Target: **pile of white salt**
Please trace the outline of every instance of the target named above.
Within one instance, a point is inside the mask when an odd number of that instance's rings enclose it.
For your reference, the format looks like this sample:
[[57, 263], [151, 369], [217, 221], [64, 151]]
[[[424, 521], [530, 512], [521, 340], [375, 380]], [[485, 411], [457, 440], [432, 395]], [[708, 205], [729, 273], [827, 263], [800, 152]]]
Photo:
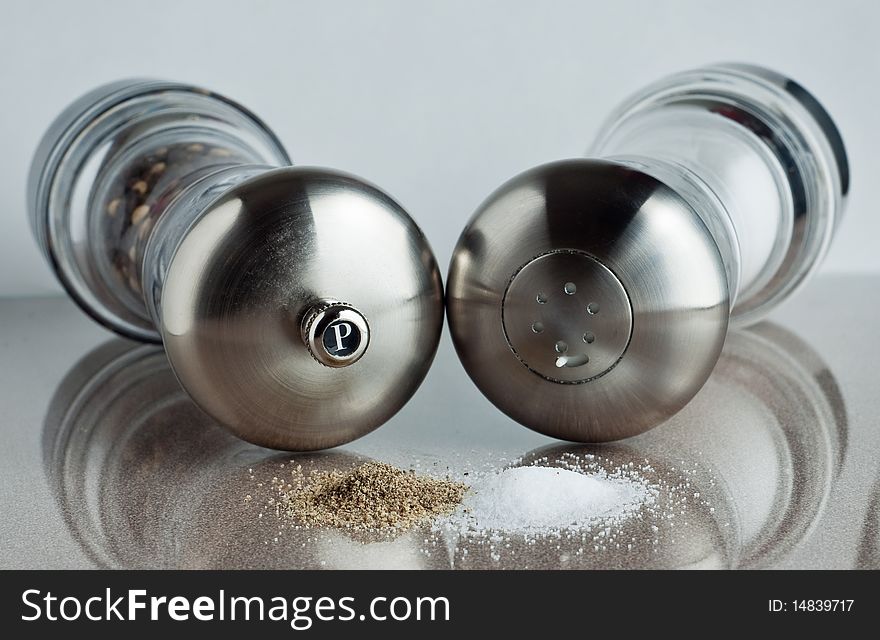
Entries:
[[572, 529], [585, 529], [600, 523], [605, 524], [625, 519], [637, 511], [642, 505], [653, 502], [654, 493], [646, 483], [631, 477], [611, 477], [603, 473], [584, 473], [556, 467], [524, 466], [507, 469], [478, 478], [466, 495], [463, 502], [446, 524], [462, 532], [493, 532], [535, 534]]

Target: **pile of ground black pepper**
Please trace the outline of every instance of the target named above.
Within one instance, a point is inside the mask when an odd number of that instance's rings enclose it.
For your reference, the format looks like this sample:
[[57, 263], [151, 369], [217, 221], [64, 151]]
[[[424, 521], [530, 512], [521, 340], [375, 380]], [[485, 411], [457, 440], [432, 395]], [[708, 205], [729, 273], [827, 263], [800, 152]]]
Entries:
[[420, 475], [380, 462], [367, 462], [347, 471], [313, 471], [307, 474], [298, 466], [292, 468], [290, 476], [286, 478], [273, 478], [272, 484], [276, 492], [274, 507], [278, 516], [305, 527], [325, 526], [356, 531], [401, 531], [438, 516], [450, 514], [461, 502], [467, 489], [467, 485], [449, 480]]

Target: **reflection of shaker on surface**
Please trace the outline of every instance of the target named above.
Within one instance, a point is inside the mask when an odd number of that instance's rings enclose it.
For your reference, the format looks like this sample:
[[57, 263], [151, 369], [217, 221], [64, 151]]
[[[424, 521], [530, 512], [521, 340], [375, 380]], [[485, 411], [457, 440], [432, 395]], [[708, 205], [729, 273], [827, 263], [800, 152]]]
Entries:
[[[253, 484], [283, 474], [291, 461], [310, 469], [347, 470], [363, 459], [341, 452], [284, 456], [245, 443], [222, 430], [185, 396], [160, 350], [117, 341], [98, 348], [79, 362], [58, 388], [46, 418], [43, 435], [46, 471], [70, 530], [97, 565], [118, 567], [353, 567], [472, 568], [761, 567], [778, 565], [812, 530], [825, 511], [826, 502], [846, 452], [847, 414], [833, 374], [811, 348], [779, 326], [765, 324], [732, 333], [715, 372], [694, 402], [662, 428], [624, 443], [609, 445], [559, 445], [527, 453], [520, 464], [562, 465], [568, 456], [595, 455], [606, 468], [647, 465], [643, 476], [659, 489], [651, 512], [623, 524], [623, 533], [597, 551], [580, 536], [521, 539], [512, 535], [493, 547], [485, 539], [449, 538], [420, 527], [393, 539], [365, 540], [334, 529], [287, 530], [274, 542], [280, 523], [267, 511]], [[862, 552], [870, 554], [872, 529], [866, 529]]]
[[874, 487], [865, 517], [858, 553], [858, 568], [880, 569], [880, 479]]
[[725, 347], [718, 378], [724, 382], [723, 392], [696, 398], [694, 410], [658, 432], [657, 436], [696, 440], [713, 467], [725, 481], [736, 505], [743, 545], [740, 567], [769, 567], [809, 535], [823, 514], [834, 482], [840, 472], [846, 452], [848, 425], [843, 397], [834, 376], [814, 348], [778, 325], [762, 323], [747, 331], [732, 333]]
[[817, 352], [794, 334], [775, 324], [761, 323], [749, 329], [730, 333], [717, 367], [703, 389], [686, 408], [660, 428], [627, 443], [650, 457], [651, 452], [667, 459], [681, 457], [695, 460], [711, 470], [718, 483], [718, 499], [723, 501], [738, 549], [734, 566], [741, 568], [769, 567], [785, 558], [814, 528], [824, 514], [833, 484], [842, 467], [846, 450], [848, 425], [843, 397], [834, 376]]
[[743, 65], [720, 65], [677, 74], [653, 84], [623, 104], [607, 122], [592, 150], [599, 159], [562, 160], [526, 171], [496, 190], [480, 207], [462, 233], [451, 262], [447, 290], [449, 324], [458, 353], [470, 377], [494, 404], [519, 423], [551, 436], [581, 442], [601, 442], [633, 436], [650, 429], [679, 411], [705, 383], [719, 356], [730, 323], [741, 325], [755, 322], [789, 294], [819, 265], [841, 216], [849, 186], [849, 170], [841, 136], [820, 104], [796, 82], [765, 69]]
[[61, 511], [73, 536], [97, 566], [113, 568], [272, 568], [394, 567], [423, 568], [445, 563], [442, 547], [428, 554], [419, 549], [425, 532], [415, 529], [393, 539], [367, 544], [336, 530], [284, 528], [268, 501], [274, 496], [271, 479], [285, 474], [292, 465], [301, 465], [305, 471], [345, 471], [365, 460], [342, 451], [288, 455], [260, 448], [233, 437], [197, 408], [177, 383], [161, 349], [116, 341], [100, 346], [77, 363], [57, 389], [46, 418], [43, 434], [45, 468]]
[[443, 321], [442, 283], [430, 246], [413, 220], [390, 196], [359, 178], [333, 170], [292, 166], [275, 135], [249, 111], [222, 96], [188, 85], [156, 81], [124, 81], [98, 88], [70, 106], [48, 130], [33, 161], [28, 191], [32, 228], [41, 249], [70, 295], [91, 317], [126, 337], [163, 343], [179, 381], [203, 410], [245, 440], [279, 449], [310, 450], [334, 446], [361, 436], [388, 420], [413, 394], [427, 372], [438, 343]]
[[637, 516], [612, 525], [613, 542], [594, 549], [593, 535], [604, 541], [603, 529], [569, 536], [508, 535], [501, 531], [491, 534], [503, 541], [495, 545], [461, 536], [451, 544], [453, 563], [460, 568], [755, 568], [776, 566], [807, 538], [825, 513], [827, 501], [844, 459], [847, 440], [847, 419], [843, 398], [833, 375], [817, 353], [798, 337], [776, 325], [763, 323], [731, 333], [711, 378], [690, 405], [658, 429], [623, 443], [600, 445], [551, 445], [527, 453], [519, 464], [570, 468], [574, 461], [583, 461], [583, 466], [608, 470], [633, 468], [657, 490], [654, 501]]

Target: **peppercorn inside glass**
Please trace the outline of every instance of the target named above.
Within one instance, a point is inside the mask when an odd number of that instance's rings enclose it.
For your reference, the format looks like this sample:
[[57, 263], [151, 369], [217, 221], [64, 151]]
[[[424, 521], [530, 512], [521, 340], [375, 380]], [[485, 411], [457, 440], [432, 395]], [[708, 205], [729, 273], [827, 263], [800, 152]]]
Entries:
[[190, 144], [172, 144], [153, 148], [135, 158], [122, 168], [107, 188], [103, 199], [105, 203], [104, 236], [108, 241], [109, 255], [96, 257], [105, 261], [99, 268], [106, 268], [134, 299], [133, 304], [140, 304], [142, 297], [141, 268], [144, 250], [151, 230], [166, 208], [201, 171], [216, 170], [219, 166], [245, 162], [245, 158], [231, 149], [209, 144], [194, 143]]

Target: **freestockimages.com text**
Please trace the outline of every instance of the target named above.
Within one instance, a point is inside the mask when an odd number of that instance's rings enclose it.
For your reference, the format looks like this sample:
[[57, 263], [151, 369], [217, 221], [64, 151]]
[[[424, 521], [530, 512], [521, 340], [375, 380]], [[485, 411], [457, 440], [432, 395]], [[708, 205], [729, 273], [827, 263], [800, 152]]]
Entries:
[[49, 591], [43, 592], [37, 589], [26, 589], [22, 594], [24, 609], [21, 619], [27, 622], [120, 621], [124, 622], [168, 620], [181, 622], [192, 621], [210, 622], [217, 621], [258, 621], [287, 622], [293, 630], [309, 630], [316, 621], [326, 622], [371, 621], [381, 622], [424, 621], [450, 621], [450, 603], [446, 597], [393, 597], [379, 596], [371, 598], [368, 605], [359, 614], [354, 597], [304, 596], [293, 597], [231, 596], [221, 589], [216, 596], [200, 596], [193, 598], [182, 596], [150, 596], [145, 589], [129, 589], [120, 595], [107, 588], [103, 594], [84, 598], [77, 596], [58, 596]]

